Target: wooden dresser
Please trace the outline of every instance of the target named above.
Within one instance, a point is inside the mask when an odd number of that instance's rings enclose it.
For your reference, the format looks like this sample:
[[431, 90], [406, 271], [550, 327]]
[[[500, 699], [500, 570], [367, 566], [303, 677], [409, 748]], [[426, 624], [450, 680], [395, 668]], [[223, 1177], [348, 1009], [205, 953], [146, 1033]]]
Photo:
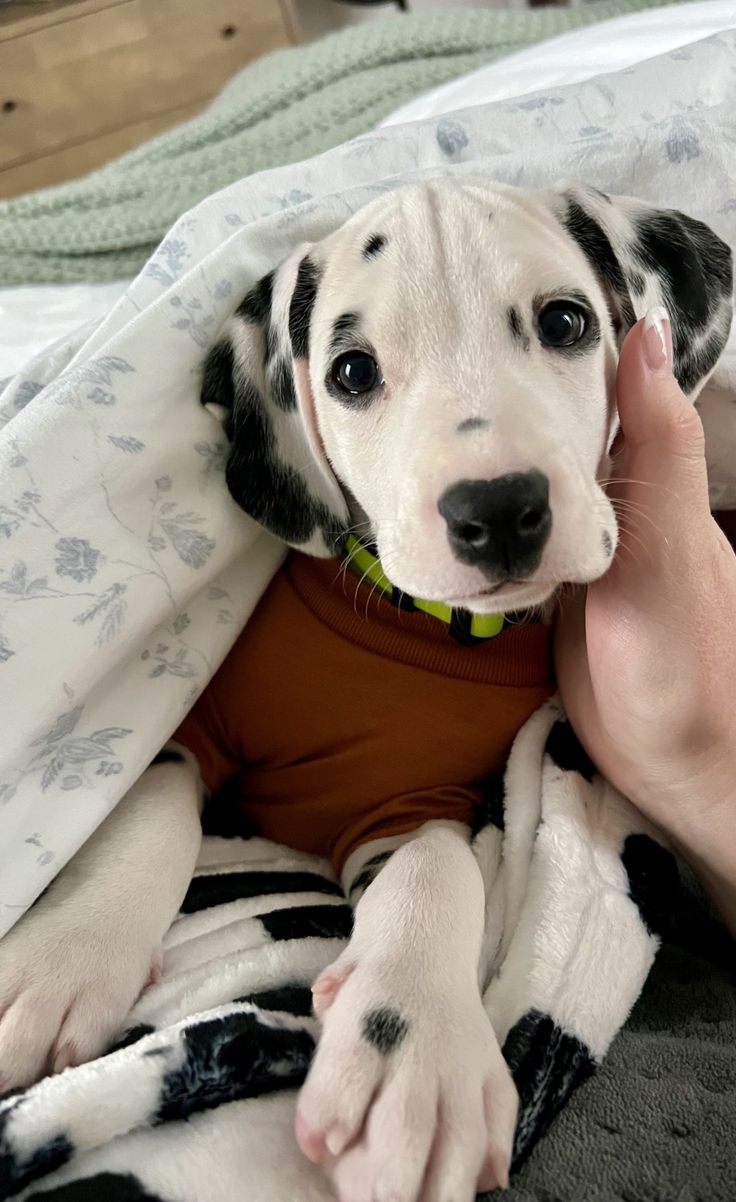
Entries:
[[240, 67], [266, 52], [296, 42], [297, 34], [290, 0], [54, 0], [38, 3], [0, 3], [0, 199], [79, 176], [196, 113]]

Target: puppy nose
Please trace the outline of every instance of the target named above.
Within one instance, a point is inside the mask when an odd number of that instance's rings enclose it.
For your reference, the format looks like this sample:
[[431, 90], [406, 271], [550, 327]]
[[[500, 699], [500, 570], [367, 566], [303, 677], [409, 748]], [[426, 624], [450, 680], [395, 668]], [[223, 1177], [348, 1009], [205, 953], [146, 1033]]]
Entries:
[[538, 565], [551, 529], [552, 517], [549, 505], [549, 482], [547, 477], [537, 469], [526, 472], [509, 473], [491, 480], [463, 480], [449, 487], [439, 499], [438, 507], [447, 524], [449, 542], [455, 555], [461, 562], [480, 567], [494, 576], [521, 577], [531, 574]]

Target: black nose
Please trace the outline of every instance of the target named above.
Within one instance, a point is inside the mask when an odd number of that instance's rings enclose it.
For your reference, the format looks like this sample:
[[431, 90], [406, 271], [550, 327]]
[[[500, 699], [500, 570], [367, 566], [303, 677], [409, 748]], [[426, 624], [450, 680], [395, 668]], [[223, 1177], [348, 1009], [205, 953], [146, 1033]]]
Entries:
[[440, 498], [438, 507], [447, 524], [449, 541], [456, 558], [465, 563], [480, 567], [494, 577], [522, 578], [532, 573], [538, 565], [551, 529], [552, 517], [549, 505], [549, 480], [541, 471], [534, 470], [524, 473], [510, 473], [492, 480], [469, 480], [461, 481], [447, 489]]

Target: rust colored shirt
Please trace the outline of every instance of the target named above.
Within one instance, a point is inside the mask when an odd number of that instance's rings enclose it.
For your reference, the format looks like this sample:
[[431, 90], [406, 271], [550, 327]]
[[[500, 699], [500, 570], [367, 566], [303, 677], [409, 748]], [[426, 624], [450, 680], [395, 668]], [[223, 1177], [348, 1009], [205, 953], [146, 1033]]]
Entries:
[[297, 849], [330, 857], [339, 872], [349, 854], [362, 842], [410, 831], [435, 817], [471, 822], [485, 779], [504, 765], [516, 732], [553, 690], [550, 629], [542, 624], [518, 625], [473, 648], [458, 645], [443, 622], [424, 614], [400, 611], [334, 560], [318, 560], [293, 552], [278, 572], [228, 657], [174, 736], [196, 755], [205, 785], [214, 793], [228, 783], [228, 793], [260, 835]]

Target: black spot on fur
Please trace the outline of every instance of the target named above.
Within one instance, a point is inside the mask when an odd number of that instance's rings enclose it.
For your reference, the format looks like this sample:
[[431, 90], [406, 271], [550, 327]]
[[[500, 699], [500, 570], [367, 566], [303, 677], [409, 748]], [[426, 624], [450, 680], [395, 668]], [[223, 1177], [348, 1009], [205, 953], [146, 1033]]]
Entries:
[[41, 1202], [170, 1202], [157, 1193], [151, 1193], [132, 1173], [120, 1174], [108, 1172], [104, 1172], [66, 1183], [49, 1191], [35, 1192], [29, 1196], [28, 1201]]
[[519, 1113], [511, 1168], [517, 1169], [566, 1102], [574, 1089], [591, 1075], [595, 1066], [592, 1056], [584, 1043], [561, 1029], [550, 1016], [532, 1008], [509, 1031], [503, 1047], [503, 1054], [511, 1070], [519, 1095]]
[[[686, 344], [681, 338], [682, 351], [679, 357], [675, 356], [674, 373], [683, 391], [690, 394], [714, 366], [726, 345], [730, 328], [730, 312], [727, 312], [727, 319], [698, 347], [694, 343]], [[673, 349], [675, 340], [673, 333]]]
[[377, 256], [384, 248], [386, 244], [386, 240], [385, 236], [378, 234], [374, 234], [369, 239], [365, 245], [363, 251], [363, 256], [367, 259]]
[[558, 767], [566, 771], [576, 771], [588, 781], [592, 780], [597, 771], [592, 761], [582, 746], [568, 721], [562, 719], [555, 722], [549, 734], [545, 748], [546, 753]]
[[188, 914], [238, 900], [282, 893], [314, 892], [334, 896], [343, 896], [340, 886], [317, 873], [305, 871], [245, 871], [196, 876], [192, 881], [181, 906], [181, 912]]
[[703, 334], [732, 293], [732, 260], [730, 248], [704, 224], [673, 209], [641, 215], [635, 223], [636, 237], [631, 249], [634, 257], [642, 266], [657, 274], [662, 283], [665, 301], [672, 319], [674, 373], [684, 391], [691, 392], [714, 365], [725, 344], [730, 324], [721, 323], [700, 346], [696, 337]]
[[278, 910], [257, 917], [273, 940], [280, 941], [308, 938], [348, 939], [352, 931], [353, 913], [351, 907], [347, 905], [317, 905]]
[[683, 337], [705, 329], [713, 313], [714, 301], [731, 292], [732, 283], [730, 250], [707, 226], [674, 210], [642, 214], [635, 222], [636, 239], [631, 248], [638, 261], [662, 279], [670, 309]]
[[355, 334], [360, 319], [358, 313], [348, 312], [339, 316], [334, 322], [330, 344], [330, 354], [335, 355], [340, 350], [349, 347], [350, 336]]
[[281, 1028], [263, 1023], [254, 1012], [247, 1010], [205, 1020], [182, 1031], [184, 1059], [180, 1066], [166, 1075], [162, 1083], [160, 1105], [155, 1121], [159, 1123], [184, 1119], [195, 1113], [214, 1108], [230, 1101], [261, 1096], [272, 1092], [295, 1088], [303, 1082], [314, 1047], [313, 1039], [307, 1031]]
[[234, 352], [230, 342], [225, 340], [216, 344], [209, 352], [205, 360], [200, 399], [203, 405], [214, 403], [225, 407], [232, 412], [235, 398], [234, 377]]
[[563, 225], [581, 248], [596, 273], [607, 286], [615, 301], [612, 317], [615, 330], [628, 329], [636, 322], [636, 316], [621, 266], [610, 242], [602, 227], [571, 195], [567, 195], [567, 212], [563, 220]]
[[637, 906], [646, 929], [651, 934], [664, 935], [668, 929], [670, 916], [679, 887], [679, 876], [674, 856], [649, 836], [644, 834], [632, 834], [626, 838], [621, 856], [629, 880], [629, 895]]
[[274, 273], [272, 272], [262, 278], [246, 295], [236, 311], [241, 318], [262, 325], [266, 324], [270, 318], [272, 303], [272, 294]]
[[181, 763], [185, 762], [185, 756], [181, 753], [172, 749], [164, 749], [155, 756], [151, 762], [151, 766], [156, 765], [170, 763]]
[[512, 337], [517, 344], [525, 351], [529, 350], [530, 344], [530, 339], [524, 328], [523, 320], [517, 307], [512, 305], [507, 312], [507, 321]]
[[646, 290], [646, 280], [643, 274], [634, 270], [627, 270], [626, 275], [626, 280], [630, 289], [639, 295], [642, 296]]
[[307, 358], [309, 351], [309, 332], [312, 312], [316, 299], [320, 275], [318, 268], [308, 255], [299, 264], [296, 282], [292, 296], [289, 314], [289, 330], [294, 358]]
[[311, 990], [307, 985], [286, 985], [236, 998], [235, 1002], [246, 1002], [256, 1005], [264, 1010], [287, 1013], [291, 1014], [297, 1017], [311, 1017], [313, 1013], [313, 1002]]
[[391, 851], [385, 851], [374, 856], [367, 861], [356, 875], [351, 883], [348, 891], [350, 896], [359, 889], [364, 889], [368, 887], [379, 873], [381, 869], [394, 853]]
[[14, 1139], [8, 1134], [12, 1128], [11, 1119], [18, 1106], [23, 1104], [23, 1097], [21, 1093], [15, 1102], [11, 1100], [0, 1114], [0, 1181], [3, 1194], [6, 1198], [13, 1197], [35, 1181], [56, 1170], [71, 1160], [75, 1150], [71, 1142], [62, 1134], [55, 1135], [29, 1155], [25, 1155], [21, 1149], [14, 1151]]
[[[239, 384], [236, 401], [225, 430], [233, 443], [226, 467], [226, 483], [233, 498], [242, 509], [267, 529], [288, 543], [301, 544], [307, 542], [318, 529], [333, 531], [337, 540], [345, 525], [317, 498], [311, 493], [303, 476], [294, 468], [279, 460], [272, 424], [264, 401], [252, 383], [246, 381]], [[223, 376], [222, 363], [218, 361], [218, 377]]]
[[409, 1022], [394, 1009], [390, 1007], [380, 1007], [367, 1012], [364, 1016], [362, 1022], [362, 1037], [383, 1055], [387, 1055], [394, 1051], [403, 1041], [409, 1029]]
[[505, 794], [505, 786], [504, 771], [500, 770], [483, 782], [481, 798], [475, 812], [472, 827], [473, 837], [490, 824], [502, 832], [505, 828], [505, 814], [504, 810]]
[[485, 419], [479, 418], [470, 418], [464, 420], [458, 425], [457, 430], [458, 433], [462, 433], [471, 432], [477, 429], [486, 428], [490, 423]]
[[610, 556], [613, 549], [613, 541], [610, 534], [606, 529], [602, 533], [602, 544], [605, 556]]
[[292, 369], [290, 364], [283, 358], [278, 358], [273, 362], [270, 378], [271, 394], [276, 405], [285, 412], [290, 412], [296, 410], [297, 402]]

